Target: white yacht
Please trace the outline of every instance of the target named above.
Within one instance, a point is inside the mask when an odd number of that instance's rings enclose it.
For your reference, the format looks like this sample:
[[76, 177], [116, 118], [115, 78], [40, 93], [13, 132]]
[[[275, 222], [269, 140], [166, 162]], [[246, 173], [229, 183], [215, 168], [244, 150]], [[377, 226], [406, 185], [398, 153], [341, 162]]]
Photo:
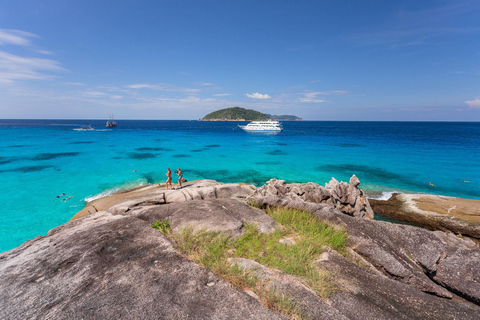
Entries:
[[274, 132], [278, 132], [283, 130], [283, 128], [280, 122], [273, 120], [268, 120], [266, 121], [253, 121], [248, 124], [245, 126], [241, 126], [239, 125], [240, 128], [246, 131], [253, 132], [261, 132], [265, 131]]

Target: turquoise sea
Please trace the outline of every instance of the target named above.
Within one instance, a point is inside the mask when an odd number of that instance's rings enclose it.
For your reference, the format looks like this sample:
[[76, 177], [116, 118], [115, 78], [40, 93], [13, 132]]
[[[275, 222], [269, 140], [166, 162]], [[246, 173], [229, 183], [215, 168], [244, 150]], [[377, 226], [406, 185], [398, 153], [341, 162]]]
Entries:
[[[0, 201], [2, 205], [0, 231], [0, 252], [11, 249], [38, 235], [44, 235], [50, 229], [66, 222], [90, 200], [120, 190], [144, 184], [165, 182], [167, 168], [182, 168], [186, 180], [211, 179], [223, 182], [247, 182], [259, 186], [272, 178], [283, 179], [289, 182], [316, 182], [322, 185], [333, 177], [347, 182], [353, 173], [362, 181], [360, 186], [372, 197], [388, 196], [393, 191], [440, 194], [450, 196], [480, 199], [480, 123], [408, 122], [283, 122], [284, 131], [276, 134], [247, 133], [237, 128], [237, 122], [159, 121], [119, 120], [117, 128], [105, 129], [105, 121], [95, 120], [0, 120]], [[72, 129], [89, 125], [96, 131], [76, 131]], [[68, 196], [55, 198], [64, 193]]]

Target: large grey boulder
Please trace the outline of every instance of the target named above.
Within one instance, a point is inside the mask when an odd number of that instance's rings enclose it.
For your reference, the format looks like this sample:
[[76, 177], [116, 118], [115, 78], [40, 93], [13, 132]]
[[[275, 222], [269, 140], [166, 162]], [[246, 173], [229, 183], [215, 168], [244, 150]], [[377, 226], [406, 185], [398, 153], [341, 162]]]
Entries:
[[390, 319], [394, 320], [401, 319], [409, 320], [414, 319], [430, 319], [434, 320], [441, 319], [478, 319], [480, 307], [467, 303], [462, 304], [424, 293], [408, 285], [388, 278], [384, 276], [375, 275], [349, 261], [334, 251], [327, 251], [317, 261], [318, 266], [333, 273], [340, 289], [330, 294], [329, 304], [349, 319]]
[[230, 319], [287, 319], [262, 306], [259, 302], [242, 291], [235, 288], [209, 271], [186, 259], [176, 252], [169, 241], [158, 231], [150, 227], [149, 223], [133, 217], [116, 215], [105, 212], [98, 212], [85, 218], [73, 221], [53, 230], [45, 237], [37, 237], [10, 251], [0, 254], [0, 319]]
[[267, 233], [273, 232], [277, 226], [276, 222], [262, 211], [252, 207], [233, 199], [226, 200], [198, 200], [160, 205], [136, 207], [123, 214], [136, 217], [152, 224], [156, 221], [168, 220], [172, 229], [178, 231], [183, 228], [190, 227], [194, 232], [203, 229], [216, 232], [222, 232], [231, 236], [235, 237], [244, 233], [244, 227], [245, 223], [250, 223], [256, 225], [260, 232]]

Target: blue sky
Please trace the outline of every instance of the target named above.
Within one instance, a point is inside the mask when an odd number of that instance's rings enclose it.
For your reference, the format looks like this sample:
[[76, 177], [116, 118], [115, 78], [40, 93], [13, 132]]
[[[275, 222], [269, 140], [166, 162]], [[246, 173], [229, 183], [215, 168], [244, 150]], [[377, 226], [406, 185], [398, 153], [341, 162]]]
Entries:
[[372, 1], [217, 1], [37, 0], [2, 0], [0, 7], [0, 118], [101, 119], [114, 112], [116, 119], [197, 119], [208, 113], [223, 108], [239, 106], [273, 114], [294, 114], [309, 120], [375, 120], [480, 121], [480, 1]]

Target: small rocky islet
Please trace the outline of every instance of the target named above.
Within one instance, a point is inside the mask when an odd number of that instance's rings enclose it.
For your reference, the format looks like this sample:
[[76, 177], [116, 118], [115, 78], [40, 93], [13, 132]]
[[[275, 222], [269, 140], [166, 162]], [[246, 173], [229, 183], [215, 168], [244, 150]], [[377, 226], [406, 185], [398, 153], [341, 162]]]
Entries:
[[[39, 236], [12, 250], [0, 254], [0, 319], [89, 319], [320, 319], [477, 319], [480, 312], [480, 250], [475, 234], [466, 236], [447, 228], [434, 231], [419, 227], [374, 220], [374, 211], [356, 176], [352, 176], [349, 183], [332, 180], [324, 186], [313, 183], [290, 183], [273, 179], [260, 187], [243, 184], [225, 184], [210, 180], [195, 181], [178, 190], [166, 190], [161, 185], [149, 185], [118, 193], [89, 203], [67, 223], [50, 230], [46, 236]], [[259, 235], [274, 234], [285, 227], [267, 214], [267, 208], [287, 208], [303, 212], [328, 226], [335, 232], [344, 232], [348, 239], [343, 248], [318, 243], [319, 253], [310, 266], [320, 274], [330, 275], [328, 296], [319, 295], [318, 290], [299, 276], [260, 263], [254, 259], [238, 257], [229, 259], [227, 264], [258, 280], [257, 291], [234, 283], [196, 262], [180, 250], [177, 236], [189, 228], [191, 234], [206, 232], [223, 235], [227, 239], [238, 239], [254, 228]], [[280, 303], [265, 303], [259, 295], [263, 291], [276, 298], [270, 301], [279, 302], [290, 311], [276, 307]], [[293, 235], [280, 241], [285, 247], [293, 244], [298, 238]], [[162, 232], [152, 227], [161, 221], [169, 232]], [[375, 201], [374, 210], [382, 205]]]

